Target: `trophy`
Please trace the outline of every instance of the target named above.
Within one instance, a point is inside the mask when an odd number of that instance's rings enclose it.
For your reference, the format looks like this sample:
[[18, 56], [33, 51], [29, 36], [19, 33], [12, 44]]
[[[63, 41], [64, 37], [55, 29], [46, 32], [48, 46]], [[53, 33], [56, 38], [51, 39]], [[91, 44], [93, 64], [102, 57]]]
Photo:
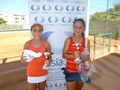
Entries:
[[79, 43], [75, 43], [74, 46], [76, 46], [76, 50], [79, 51], [81, 44]]
[[[48, 52], [44, 52], [44, 53], [46, 60], [48, 59], [48, 55], [51, 53]], [[48, 65], [47, 67], [46, 62], [43, 67], [44, 70], [48, 70]]]
[[[75, 46], [77, 51], [79, 51], [81, 44], [79, 43], [75, 43], [74, 46]], [[74, 60], [75, 62], [76, 63], [80, 61], [80, 58], [77, 58]]]

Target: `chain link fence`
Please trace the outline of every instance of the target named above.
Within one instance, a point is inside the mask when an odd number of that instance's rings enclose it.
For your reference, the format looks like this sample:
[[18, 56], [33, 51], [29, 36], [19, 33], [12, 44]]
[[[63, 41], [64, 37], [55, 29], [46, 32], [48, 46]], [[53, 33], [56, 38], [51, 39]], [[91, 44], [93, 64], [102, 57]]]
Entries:
[[5, 61], [10, 62], [12, 60], [19, 60], [21, 54], [23, 49], [24, 43], [30, 39], [29, 31], [30, 33], [29, 28], [28, 30], [24, 30], [14, 31], [16, 30], [12, 31], [0, 32], [0, 63], [5, 62]]

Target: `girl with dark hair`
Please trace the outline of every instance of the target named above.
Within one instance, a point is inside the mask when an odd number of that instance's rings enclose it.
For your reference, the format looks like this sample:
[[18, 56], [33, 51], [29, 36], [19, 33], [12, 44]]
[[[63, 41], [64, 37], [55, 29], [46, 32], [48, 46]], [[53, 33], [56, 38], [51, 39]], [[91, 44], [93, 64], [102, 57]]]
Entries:
[[[85, 23], [83, 19], [76, 19], [73, 23], [73, 31], [74, 33], [72, 37], [67, 38], [64, 44], [63, 52], [62, 56], [67, 60], [66, 63], [66, 68], [63, 69], [64, 71], [66, 82], [67, 90], [81, 90], [84, 84], [81, 78], [79, 73], [78, 66], [81, 62], [82, 64], [82, 60], [80, 60], [80, 56], [85, 47], [85, 39], [84, 35], [85, 27]], [[89, 60], [90, 58], [89, 54], [88, 56], [83, 59], [85, 60]], [[88, 49], [90, 52], [90, 44], [88, 39]], [[90, 82], [90, 78], [85, 82], [88, 83]]]

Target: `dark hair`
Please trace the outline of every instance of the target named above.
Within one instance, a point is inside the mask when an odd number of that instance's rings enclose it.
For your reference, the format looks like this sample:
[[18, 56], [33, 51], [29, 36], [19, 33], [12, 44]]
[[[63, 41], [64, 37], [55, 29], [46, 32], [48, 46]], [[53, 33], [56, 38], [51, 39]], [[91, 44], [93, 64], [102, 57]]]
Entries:
[[31, 31], [33, 27], [38, 25], [39, 26], [42, 28], [43, 31], [43, 25], [38, 23], [34, 23], [31, 27]]
[[[85, 26], [85, 21], [81, 18], [77, 19], [75, 19], [73, 23], [73, 27], [74, 25], [77, 21], [82, 22], [82, 23], [84, 27], [85, 28], [86, 24]], [[82, 34], [83, 38], [84, 36], [84, 31]], [[84, 30], [85, 30], [86, 29], [84, 29]]]

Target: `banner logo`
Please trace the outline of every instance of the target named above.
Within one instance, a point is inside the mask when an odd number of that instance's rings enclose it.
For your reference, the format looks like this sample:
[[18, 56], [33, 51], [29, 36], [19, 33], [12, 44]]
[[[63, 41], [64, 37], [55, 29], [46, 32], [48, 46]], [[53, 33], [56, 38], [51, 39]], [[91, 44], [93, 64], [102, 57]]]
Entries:
[[56, 11], [62, 11], [63, 10], [63, 6], [59, 5], [56, 5], [55, 8]]
[[47, 88], [52, 87], [52, 84], [46, 84], [46, 86]]
[[38, 22], [39, 22], [43, 23], [45, 19], [43, 18], [45, 17], [39, 16], [40, 17], [36, 16], [34, 20]]
[[63, 85], [60, 83], [56, 83], [55, 86], [57, 87], [61, 87]]
[[37, 5], [32, 5], [31, 8], [31, 10], [36, 11], [37, 11], [41, 8]]
[[70, 17], [66, 17], [66, 16], [62, 18], [62, 22], [65, 23], [70, 23], [71, 22], [71, 18]]
[[51, 6], [49, 5], [44, 5], [43, 8], [44, 11], [50, 11], [51, 10]]
[[74, 9], [74, 7], [69, 5], [66, 7], [67, 12], [68, 11], [73, 11]]
[[81, 6], [78, 6], [77, 9], [77, 11], [85, 11], [85, 7]]
[[55, 16], [50, 16], [48, 19], [49, 22], [52, 23], [56, 23], [58, 20], [59, 19]]

